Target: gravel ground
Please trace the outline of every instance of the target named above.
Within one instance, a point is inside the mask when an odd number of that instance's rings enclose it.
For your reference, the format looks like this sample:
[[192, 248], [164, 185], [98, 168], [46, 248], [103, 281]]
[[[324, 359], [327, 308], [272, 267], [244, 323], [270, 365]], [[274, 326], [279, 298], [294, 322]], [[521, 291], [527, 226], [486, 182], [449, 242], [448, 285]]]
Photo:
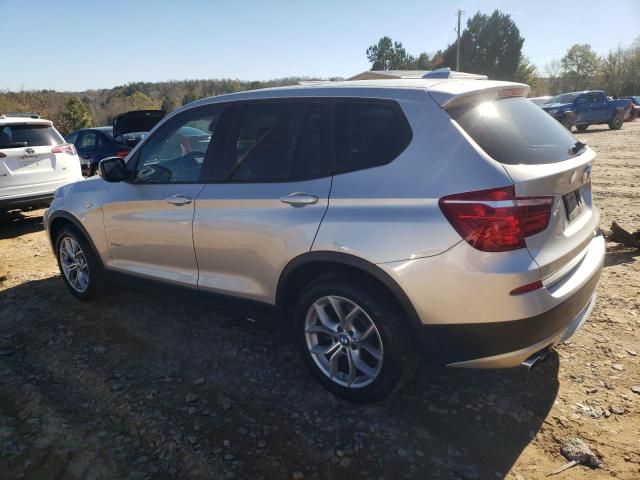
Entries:
[[[551, 478], [574, 479], [640, 479], [640, 271], [639, 252], [608, 242], [607, 262], [599, 288], [599, 301], [590, 320], [569, 343], [561, 346], [536, 368], [495, 371], [444, 370], [420, 366], [416, 381], [383, 403], [361, 406], [339, 401], [323, 390], [307, 373], [287, 339], [269, 318], [229, 318], [213, 306], [169, 299], [165, 296], [116, 286], [107, 298], [88, 305], [72, 298], [63, 285], [42, 228], [42, 210], [0, 218], [0, 478], [67, 479], [183, 478], [310, 479], [351, 479], [356, 478], [537, 479], [567, 463], [560, 446], [575, 437], [583, 440], [602, 463], [597, 469], [578, 465]], [[606, 228], [614, 219], [629, 229], [640, 229], [640, 120], [617, 131], [594, 127], [577, 137], [593, 146], [599, 154], [593, 173], [594, 193]]]

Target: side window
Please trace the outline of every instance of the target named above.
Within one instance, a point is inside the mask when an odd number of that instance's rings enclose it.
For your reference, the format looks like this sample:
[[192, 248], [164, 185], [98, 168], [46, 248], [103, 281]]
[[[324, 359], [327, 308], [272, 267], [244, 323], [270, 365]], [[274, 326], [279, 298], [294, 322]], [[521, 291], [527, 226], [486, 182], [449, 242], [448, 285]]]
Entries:
[[164, 125], [143, 145], [139, 155], [134, 179], [135, 183], [190, 183], [199, 181], [206, 154], [215, 142], [215, 132], [224, 107], [217, 104], [190, 110], [170, 120]]
[[293, 166], [295, 144], [304, 120], [306, 106], [305, 102], [261, 102], [247, 104], [242, 106], [239, 123], [232, 138], [231, 150], [229, 154], [231, 160], [226, 175], [226, 180], [246, 182], [286, 181], [290, 178]]
[[596, 93], [592, 94], [593, 97], [592, 102], [595, 103], [600, 103], [604, 102], [604, 94], [600, 93]]
[[409, 144], [411, 135], [397, 106], [389, 102], [371, 101], [336, 101], [335, 106], [335, 119], [334, 124], [336, 173], [341, 173], [374, 167], [389, 163], [397, 157]]
[[79, 139], [78, 148], [89, 149], [95, 149], [97, 146], [97, 133], [92, 131], [86, 131], [81, 134]]

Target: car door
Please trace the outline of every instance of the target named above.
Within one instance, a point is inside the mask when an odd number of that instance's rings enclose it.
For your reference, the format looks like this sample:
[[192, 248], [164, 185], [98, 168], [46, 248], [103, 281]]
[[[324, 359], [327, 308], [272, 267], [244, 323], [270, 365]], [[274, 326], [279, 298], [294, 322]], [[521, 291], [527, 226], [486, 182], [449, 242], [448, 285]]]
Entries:
[[328, 149], [327, 103], [322, 100], [277, 100], [247, 102], [233, 107], [233, 115], [222, 150], [212, 165], [210, 181], [197, 199], [194, 223], [194, 244], [200, 272], [198, 286], [200, 290], [228, 294], [273, 304], [280, 273], [291, 259], [310, 250], [321, 220], [327, 209], [331, 183]]
[[595, 122], [603, 122], [608, 120], [607, 112], [608, 106], [606, 99], [604, 94], [600, 92], [593, 92], [588, 95], [589, 109], [590, 121]]
[[575, 123], [585, 123], [590, 121], [590, 108], [588, 100], [587, 94], [580, 94], [576, 99], [574, 103], [574, 109], [576, 117]]
[[[195, 200], [203, 188], [209, 156], [214, 150], [216, 131], [224, 107], [209, 105], [190, 109], [170, 119], [143, 143], [127, 164], [131, 176], [129, 181], [114, 183], [106, 193], [103, 206], [105, 232], [111, 255], [110, 268], [172, 283], [195, 288], [197, 284], [198, 271], [193, 243], [192, 226]], [[185, 142], [180, 129], [185, 126], [197, 128], [205, 133], [196, 144]]]

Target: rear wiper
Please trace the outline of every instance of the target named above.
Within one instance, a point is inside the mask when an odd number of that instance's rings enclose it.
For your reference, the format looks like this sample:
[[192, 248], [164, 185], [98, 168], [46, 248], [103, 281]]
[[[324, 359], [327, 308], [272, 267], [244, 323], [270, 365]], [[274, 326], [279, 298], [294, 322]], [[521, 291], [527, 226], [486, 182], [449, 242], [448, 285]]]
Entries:
[[29, 144], [26, 142], [11, 142], [13, 143], [3, 144], [5, 145], [0, 145], [0, 148], [12, 148], [25, 147]]
[[580, 141], [577, 141], [570, 149], [569, 153], [576, 155], [580, 154], [587, 146], [588, 145]]

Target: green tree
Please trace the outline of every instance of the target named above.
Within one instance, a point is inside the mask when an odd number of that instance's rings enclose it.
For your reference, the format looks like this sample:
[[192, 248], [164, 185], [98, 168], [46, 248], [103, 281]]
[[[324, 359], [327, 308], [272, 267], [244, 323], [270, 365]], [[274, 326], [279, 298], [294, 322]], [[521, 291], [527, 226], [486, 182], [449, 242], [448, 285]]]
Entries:
[[408, 54], [400, 42], [395, 42], [389, 37], [385, 36], [380, 39], [378, 43], [367, 48], [366, 54], [368, 59], [372, 65], [370, 70], [399, 70], [411, 68], [415, 59]]
[[536, 67], [530, 61], [525, 55], [521, 55], [517, 65], [516, 71], [514, 76], [514, 80], [518, 82], [524, 83], [530, 85], [533, 89], [536, 85], [538, 80], [538, 76]]
[[597, 55], [588, 44], [574, 44], [567, 52], [565, 56], [561, 59], [562, 71], [562, 75], [570, 89], [576, 91], [586, 89], [592, 82], [598, 70], [599, 64], [599, 59]]
[[[490, 16], [479, 12], [468, 20], [466, 29], [462, 32], [460, 40], [460, 70], [488, 75], [491, 79], [506, 80], [514, 80], [517, 76], [518, 66], [521, 61], [521, 52], [524, 41], [515, 23], [508, 14], [495, 10]], [[442, 65], [454, 69], [456, 65], [456, 42], [453, 42], [442, 54]]]
[[90, 109], [87, 104], [83, 102], [80, 98], [74, 96], [68, 99], [65, 105], [62, 115], [62, 123], [60, 126], [63, 133], [68, 133], [77, 129], [89, 127], [93, 125], [93, 117]]
[[410, 66], [412, 69], [419, 70], [428, 70], [432, 69], [432, 61], [427, 53], [423, 52], [416, 58], [412, 62]]

